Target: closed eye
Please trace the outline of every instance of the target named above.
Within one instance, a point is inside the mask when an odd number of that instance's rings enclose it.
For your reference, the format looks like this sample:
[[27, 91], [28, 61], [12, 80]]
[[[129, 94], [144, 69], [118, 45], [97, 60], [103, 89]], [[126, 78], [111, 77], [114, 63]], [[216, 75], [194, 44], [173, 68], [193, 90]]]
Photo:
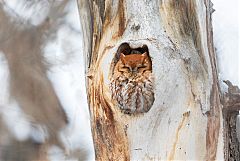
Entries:
[[144, 66], [140, 66], [137, 68], [144, 68], [148, 66], [142, 65]]

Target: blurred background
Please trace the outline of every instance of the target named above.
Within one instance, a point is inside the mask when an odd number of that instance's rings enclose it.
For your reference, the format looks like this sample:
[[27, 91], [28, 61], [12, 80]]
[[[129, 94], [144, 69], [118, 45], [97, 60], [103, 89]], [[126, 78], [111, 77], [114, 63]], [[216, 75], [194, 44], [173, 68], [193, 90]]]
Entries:
[[217, 52], [217, 53], [219, 72], [220, 79], [225, 80], [229, 80], [234, 84], [240, 86], [240, 48], [239, 50], [240, 42], [240, 13], [239, 6], [240, 4], [238, 0], [231, 0], [227, 1], [221, 0], [212, 0], [214, 6], [213, 6], [216, 11], [213, 14], [213, 23], [214, 41]]

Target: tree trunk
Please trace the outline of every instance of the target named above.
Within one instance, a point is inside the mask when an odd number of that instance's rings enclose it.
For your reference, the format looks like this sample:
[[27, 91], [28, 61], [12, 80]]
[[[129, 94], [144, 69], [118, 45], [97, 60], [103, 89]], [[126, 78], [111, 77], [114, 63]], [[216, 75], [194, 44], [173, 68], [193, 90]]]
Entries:
[[233, 86], [231, 82], [229, 81], [225, 81], [225, 82], [228, 86], [228, 92], [225, 93], [222, 98], [223, 109], [224, 125], [224, 155], [225, 153], [224, 159], [227, 161], [235, 161], [239, 160], [240, 156], [240, 141], [237, 136], [237, 116], [239, 115], [240, 107], [240, 90], [237, 86]]
[[[164, 0], [105, 0], [96, 0], [92, 1], [78, 0], [80, 14], [84, 36], [88, 100], [90, 106], [92, 130], [95, 144], [96, 160], [210, 160], [223, 160], [223, 148], [222, 119], [215, 54], [213, 43], [211, 22], [212, 4], [209, 0], [186, 1]], [[154, 100], [149, 110], [127, 113], [121, 109], [127, 107], [126, 103], [121, 104], [113, 97], [114, 93], [111, 89], [111, 83], [114, 79], [116, 63], [120, 61], [119, 52], [134, 51], [134, 50], [143, 51], [145, 46], [151, 59], [151, 73], [153, 77], [153, 90]], [[128, 43], [129, 47], [125, 51], [121, 49], [123, 43]], [[132, 97], [131, 93], [124, 93], [128, 97]], [[119, 94], [124, 97], [123, 93]]]

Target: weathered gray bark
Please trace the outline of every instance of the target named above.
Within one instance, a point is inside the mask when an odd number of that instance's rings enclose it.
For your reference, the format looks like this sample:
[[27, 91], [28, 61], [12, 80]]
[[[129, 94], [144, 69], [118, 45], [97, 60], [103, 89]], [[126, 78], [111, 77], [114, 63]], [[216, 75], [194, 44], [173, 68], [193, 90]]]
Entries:
[[[221, 107], [220, 103], [215, 54], [212, 37], [211, 14], [213, 10], [210, 0], [198, 0], [194, 1], [156, 0], [105, 0], [107, 1], [97, 0], [90, 1], [84, 0], [78, 0], [81, 21], [84, 34], [84, 45], [85, 49], [87, 85], [88, 98], [91, 114], [92, 129], [93, 133], [97, 160], [210, 160], [223, 160], [223, 145]], [[132, 48], [140, 47], [144, 44], [148, 46], [149, 52], [152, 59], [152, 66], [155, 79], [155, 100], [150, 110], [146, 113], [139, 115], [128, 115], [121, 112], [116, 103], [111, 97], [111, 93], [109, 86], [112, 70], [113, 60], [119, 46], [125, 42], [129, 43]]]
[[224, 94], [223, 93], [222, 102], [223, 106], [224, 126], [224, 152], [225, 156], [224, 157], [226, 161], [230, 161], [239, 160], [240, 156], [240, 143], [237, 136], [237, 130], [236, 126], [237, 122], [237, 116], [239, 115], [240, 107], [240, 91], [238, 87], [237, 86], [233, 86], [231, 82], [229, 81], [225, 81], [225, 82], [228, 86], [228, 92]]

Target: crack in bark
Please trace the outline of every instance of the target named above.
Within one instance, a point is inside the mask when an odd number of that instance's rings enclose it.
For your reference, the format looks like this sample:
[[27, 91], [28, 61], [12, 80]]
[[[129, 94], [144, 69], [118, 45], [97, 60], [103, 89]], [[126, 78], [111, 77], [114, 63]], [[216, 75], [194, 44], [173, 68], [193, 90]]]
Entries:
[[179, 134], [183, 126], [186, 119], [187, 118], [190, 116], [190, 111], [184, 113], [181, 121], [177, 129], [175, 139], [172, 150], [171, 150], [168, 160], [174, 160], [175, 153], [176, 149], [176, 146], [178, 142], [179, 138]]
[[188, 81], [190, 85], [190, 90], [194, 100], [196, 99], [196, 95], [193, 90], [194, 84], [193, 86], [192, 77], [190, 74], [189, 65], [191, 60], [189, 59], [191, 58], [184, 58], [181, 54], [181, 59], [183, 60], [185, 67], [185, 68], [187, 71], [187, 73], [184, 72], [184, 74], [188, 77]]

